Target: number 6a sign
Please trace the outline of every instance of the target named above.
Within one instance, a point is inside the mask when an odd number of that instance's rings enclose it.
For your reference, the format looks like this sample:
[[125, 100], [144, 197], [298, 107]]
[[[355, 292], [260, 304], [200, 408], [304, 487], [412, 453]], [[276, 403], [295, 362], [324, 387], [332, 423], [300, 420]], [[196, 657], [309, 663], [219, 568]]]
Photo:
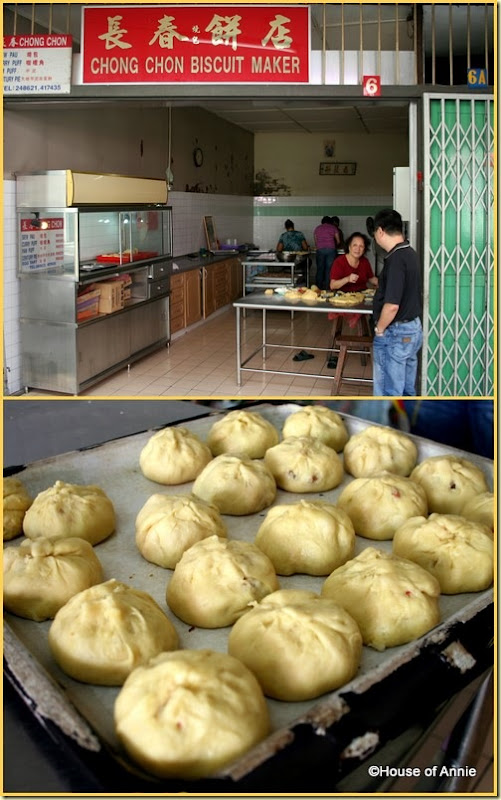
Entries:
[[381, 96], [381, 80], [380, 76], [363, 76], [362, 84], [363, 88], [363, 96], [372, 97]]

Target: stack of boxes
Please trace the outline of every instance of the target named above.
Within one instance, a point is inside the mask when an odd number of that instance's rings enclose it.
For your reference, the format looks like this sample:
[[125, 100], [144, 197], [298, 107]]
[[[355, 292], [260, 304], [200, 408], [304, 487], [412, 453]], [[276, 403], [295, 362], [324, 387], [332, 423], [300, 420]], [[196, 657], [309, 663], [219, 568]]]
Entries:
[[81, 294], [77, 297], [77, 320], [80, 322], [102, 314], [108, 314], [122, 309], [132, 296], [132, 277], [128, 274], [118, 276], [114, 277], [107, 281], [92, 284]]

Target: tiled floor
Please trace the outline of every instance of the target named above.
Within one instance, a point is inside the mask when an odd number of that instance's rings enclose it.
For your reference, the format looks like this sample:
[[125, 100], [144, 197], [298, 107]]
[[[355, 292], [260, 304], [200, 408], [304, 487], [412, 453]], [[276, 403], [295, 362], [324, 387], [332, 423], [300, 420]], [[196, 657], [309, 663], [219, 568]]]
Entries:
[[[236, 397], [330, 396], [332, 382], [323, 378], [307, 377], [313, 373], [332, 377], [335, 371], [326, 367], [328, 353], [311, 351], [315, 358], [295, 363], [292, 358], [301, 349], [330, 346], [333, 324], [322, 314], [296, 313], [293, 318], [285, 312], [268, 312], [267, 341], [291, 346], [290, 350], [270, 348], [266, 364], [268, 368], [302, 373], [302, 377], [248, 372], [242, 374], [242, 386], [237, 386], [236, 369], [236, 330], [235, 311], [231, 309], [215, 315], [206, 322], [193, 327], [186, 333], [172, 340], [169, 348], [164, 348], [124, 369], [82, 393], [82, 395], [105, 396]], [[248, 312], [242, 323], [242, 338], [244, 358], [261, 344], [262, 322], [261, 312]], [[370, 357], [366, 366], [362, 365], [360, 356], [353, 354], [346, 360], [345, 375], [369, 379], [373, 376]], [[347, 383], [342, 386], [340, 394], [346, 396], [372, 395], [372, 384]], [[260, 353], [254, 357], [248, 366], [257, 367], [262, 365]], [[32, 390], [30, 394], [44, 395], [49, 393]]]

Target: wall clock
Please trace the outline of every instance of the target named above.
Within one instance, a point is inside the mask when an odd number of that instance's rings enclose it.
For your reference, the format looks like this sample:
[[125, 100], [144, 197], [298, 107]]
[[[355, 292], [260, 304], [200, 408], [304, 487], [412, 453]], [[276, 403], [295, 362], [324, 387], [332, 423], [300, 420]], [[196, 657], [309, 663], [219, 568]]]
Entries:
[[196, 147], [193, 151], [193, 158], [195, 166], [200, 167], [203, 163], [203, 152], [201, 148], [200, 147]]

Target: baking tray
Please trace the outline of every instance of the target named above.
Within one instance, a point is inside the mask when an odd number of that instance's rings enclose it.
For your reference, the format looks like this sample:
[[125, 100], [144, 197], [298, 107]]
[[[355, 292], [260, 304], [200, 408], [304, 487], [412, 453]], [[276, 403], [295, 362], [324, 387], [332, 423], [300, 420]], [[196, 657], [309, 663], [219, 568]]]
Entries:
[[[359, 674], [341, 689], [311, 701], [292, 703], [268, 700], [272, 725], [270, 736], [218, 775], [200, 782], [155, 779], [130, 762], [116, 740], [113, 728], [113, 705], [120, 688], [84, 685], [66, 676], [52, 659], [46, 640], [51, 621], [37, 623], [4, 613], [4, 656], [6, 675], [51, 736], [76, 751], [79, 758], [101, 779], [104, 791], [153, 792], [205, 790], [218, 791], [230, 786], [235, 791], [279, 787], [283, 790], [295, 772], [329, 761], [333, 785], [415, 717], [426, 703], [443, 702], [492, 664], [492, 632], [493, 590], [476, 593], [440, 597], [442, 623], [418, 640], [380, 653], [364, 645]], [[165, 593], [171, 572], [144, 560], [135, 547], [135, 516], [152, 493], [189, 493], [192, 483], [166, 488], [144, 478], [139, 467], [139, 453], [152, 434], [152, 430], [99, 445], [89, 450], [69, 453], [29, 464], [20, 475], [33, 497], [56, 481], [100, 485], [114, 502], [117, 518], [116, 532], [94, 549], [104, 567], [105, 580], [113, 577], [150, 593], [176, 625], [182, 648], [208, 647], [225, 653], [229, 628], [212, 630], [193, 629], [176, 618], [166, 606]], [[493, 487], [493, 461], [411, 435], [418, 447], [418, 461], [436, 455], [453, 452], [478, 464]], [[229, 538], [251, 541], [268, 510], [246, 517], [225, 516]], [[291, 404], [253, 406], [280, 430], [286, 417], [301, 406]], [[279, 578], [280, 588], [301, 588], [319, 592], [325, 578], [297, 575]], [[213, 423], [225, 414], [218, 412], [201, 419], [180, 423], [204, 439]], [[350, 436], [374, 423], [343, 414]], [[323, 498], [333, 502], [352, 477], [345, 475], [342, 485], [328, 492], [307, 495], [308, 499]], [[357, 536], [356, 553], [371, 545], [391, 551], [391, 542], [374, 542]], [[278, 490], [276, 504], [297, 502], [303, 496]], [[110, 415], [115, 404], [109, 402]]]
[[159, 255], [157, 251], [139, 251], [131, 258], [130, 254], [122, 254], [121, 259], [115, 255], [111, 254], [101, 254], [96, 257], [96, 261], [106, 263], [128, 263], [155, 257]]

